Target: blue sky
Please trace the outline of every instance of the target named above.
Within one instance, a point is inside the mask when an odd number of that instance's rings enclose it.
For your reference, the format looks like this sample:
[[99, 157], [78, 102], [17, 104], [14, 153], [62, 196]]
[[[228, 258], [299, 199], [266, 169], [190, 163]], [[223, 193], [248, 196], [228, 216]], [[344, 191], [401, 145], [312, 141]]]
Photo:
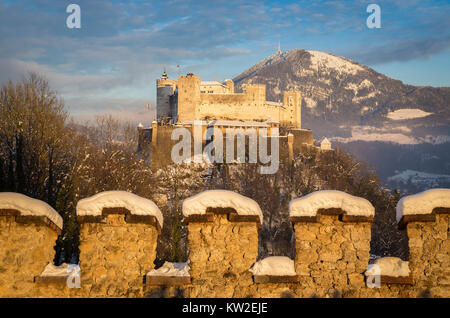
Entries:
[[[62, 1], [58, 0], [0, 0], [0, 81], [16, 80], [29, 71], [36, 71], [46, 76], [52, 85], [64, 98], [70, 112], [75, 118], [88, 119], [94, 115], [108, 112], [130, 120], [148, 123], [153, 119], [154, 112], [145, 108], [146, 103], [155, 104], [155, 81], [165, 66], [171, 78], [191, 71], [205, 79], [225, 79], [234, 77], [262, 59], [274, 53], [280, 40], [283, 50], [299, 48], [320, 50], [353, 59], [391, 77], [416, 85], [450, 86], [450, 2], [418, 0], [362, 1], [255, 1], [221, 0], [198, 1], [180, 0], [153, 1], [81, 0]], [[66, 8], [71, 2], [81, 6], [81, 29], [67, 29], [66, 24]], [[367, 7], [371, 2], [381, 6], [382, 29], [370, 29], [366, 27]]]

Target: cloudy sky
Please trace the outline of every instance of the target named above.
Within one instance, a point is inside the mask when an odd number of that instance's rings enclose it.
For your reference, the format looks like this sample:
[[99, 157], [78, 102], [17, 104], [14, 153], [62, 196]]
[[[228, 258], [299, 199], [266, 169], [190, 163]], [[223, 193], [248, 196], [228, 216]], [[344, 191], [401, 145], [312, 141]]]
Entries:
[[[94, 115], [109, 112], [126, 119], [151, 123], [155, 111], [146, 109], [146, 103], [155, 104], [155, 81], [165, 66], [171, 78], [191, 71], [209, 80], [232, 78], [259, 61], [275, 52], [279, 41], [283, 50], [299, 48], [320, 50], [351, 58], [389, 76], [413, 85], [450, 86], [450, 4], [449, 0], [331, 1], [308, 0], [285, 1], [204, 0], [200, 1], [178, 0], [155, 1], [80, 0], [0, 0], [0, 82], [18, 79], [29, 71], [36, 71], [46, 76], [52, 85], [64, 98], [71, 114], [78, 119], [88, 119]], [[366, 10], [369, 3], [377, 3], [381, 8], [382, 28], [378, 29], [367, 29], [366, 20], [369, 15]], [[66, 8], [71, 2], [81, 6], [81, 29], [68, 29]]]

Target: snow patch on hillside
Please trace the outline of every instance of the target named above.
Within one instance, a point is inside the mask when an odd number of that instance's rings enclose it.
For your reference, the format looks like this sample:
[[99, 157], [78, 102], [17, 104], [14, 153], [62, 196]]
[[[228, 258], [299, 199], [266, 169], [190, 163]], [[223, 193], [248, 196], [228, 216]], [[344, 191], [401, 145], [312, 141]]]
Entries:
[[395, 175], [388, 178], [388, 182], [406, 185], [409, 183], [411, 183], [417, 186], [436, 187], [442, 184], [446, 184], [446, 183], [450, 184], [450, 175], [442, 174], [436, 174], [407, 169], [401, 172], [399, 172]]
[[436, 145], [450, 142], [450, 136], [446, 135], [441, 135], [435, 136], [431, 135], [427, 135], [423, 138], [421, 138], [422, 142], [429, 143]]
[[45, 216], [55, 224], [58, 228], [62, 229], [63, 225], [63, 220], [61, 216], [49, 205], [45, 202], [40, 200], [35, 199], [19, 193], [9, 192], [0, 192], [0, 209], [5, 209], [16, 210], [20, 212], [20, 215]]
[[294, 265], [294, 261], [288, 257], [280, 256], [270, 256], [272, 257], [267, 257], [255, 263], [249, 271], [254, 275], [257, 276], [267, 275], [272, 276], [297, 276]]
[[[429, 135], [422, 137], [415, 137], [411, 135], [412, 129], [406, 126], [388, 126], [390, 125], [380, 128], [372, 126], [351, 126], [351, 137], [332, 137], [331, 140], [343, 143], [348, 143], [356, 141], [363, 141], [372, 142], [374, 141], [409, 145], [414, 145], [428, 143], [436, 145], [450, 142], [450, 136], [444, 135], [435, 136]], [[342, 125], [338, 128], [344, 129], [348, 128]]]
[[400, 199], [396, 207], [396, 216], [397, 222], [401, 222], [400, 221], [404, 215], [431, 214], [434, 208], [442, 207], [443, 208], [450, 208], [450, 189], [439, 188], [425, 191], [414, 195], [406, 196]]
[[403, 134], [393, 133], [362, 133], [358, 132], [347, 138], [337, 137], [332, 138], [333, 140], [344, 143], [347, 143], [355, 141], [374, 141], [387, 142], [401, 144], [416, 144], [418, 143], [416, 139], [412, 137]]
[[390, 129], [386, 129], [369, 126], [352, 126], [352, 133], [351, 137], [335, 137], [331, 138], [332, 140], [343, 143], [347, 143], [355, 141], [375, 141], [395, 143], [402, 144], [416, 144], [420, 143], [416, 138], [406, 135], [400, 132], [408, 132], [408, 128], [402, 126], [398, 128]]
[[392, 120], [403, 120], [419, 118], [425, 117], [430, 115], [434, 113], [429, 113], [416, 108], [403, 108], [405, 109], [400, 109], [390, 112], [387, 114], [387, 118], [391, 119]]
[[365, 70], [362, 67], [343, 58], [335, 56], [331, 54], [318, 51], [308, 50], [311, 55], [311, 68], [319, 70], [319, 68], [326, 67], [332, 69], [340, 74], [345, 73], [349, 74], [354, 75], [360, 71]]
[[373, 83], [366, 79], [364, 79], [361, 83], [357, 85], [354, 83], [349, 83], [345, 88], [345, 89], [353, 91], [355, 96], [358, 92], [358, 91], [364, 88], [372, 88], [374, 87]]

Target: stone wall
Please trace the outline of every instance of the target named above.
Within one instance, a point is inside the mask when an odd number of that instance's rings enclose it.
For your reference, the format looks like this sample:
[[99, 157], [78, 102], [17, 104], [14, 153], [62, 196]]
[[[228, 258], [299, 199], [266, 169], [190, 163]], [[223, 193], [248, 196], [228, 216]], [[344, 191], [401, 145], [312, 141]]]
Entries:
[[303, 152], [304, 151], [305, 145], [314, 145], [314, 140], [313, 135], [311, 130], [305, 129], [293, 129], [288, 131], [293, 135], [294, 143], [294, 154], [298, 154]]
[[[300, 106], [293, 105], [291, 108], [282, 108], [279, 106], [275, 106], [264, 102], [259, 104], [254, 101], [249, 99], [245, 94], [201, 94], [200, 99], [200, 103], [197, 108], [197, 114], [199, 119], [238, 120], [247, 121], [262, 120], [266, 120], [270, 117], [278, 121], [283, 125], [294, 127], [300, 127]], [[295, 108], [297, 110], [294, 115]]]
[[0, 297], [24, 297], [37, 296], [38, 294], [35, 289], [34, 277], [39, 276], [49, 262], [52, 262], [55, 254], [54, 248], [58, 234], [58, 229], [51, 225], [50, 221], [44, 217], [20, 216], [20, 211], [8, 210], [0, 210]]
[[98, 218], [79, 218], [81, 224], [80, 237], [80, 266], [82, 270], [81, 283], [84, 295], [88, 297], [142, 297], [142, 290], [144, 277], [147, 272], [154, 268], [154, 261], [156, 257], [156, 248], [158, 233], [158, 228], [155, 222], [142, 218], [136, 221], [123, 209], [114, 209], [108, 212], [104, 210], [104, 217]]
[[287, 280], [272, 276], [258, 283], [249, 271], [258, 258], [258, 234], [260, 223], [256, 215], [240, 215], [238, 209], [209, 206], [206, 213], [187, 216], [190, 277], [175, 285], [173, 277], [165, 284], [156, 286], [145, 284], [145, 274], [154, 268], [159, 224], [154, 217], [133, 215], [124, 208], [104, 208], [99, 216], [79, 216], [80, 228], [80, 250], [81, 288], [68, 288], [66, 279], [38, 279], [46, 265], [53, 260], [58, 229], [44, 217], [21, 216], [19, 211], [0, 209], [0, 297], [341, 297], [450, 297], [450, 266], [449, 209], [436, 208], [431, 215], [402, 220], [400, 226], [406, 226], [409, 238], [410, 253], [409, 257], [410, 279], [394, 281], [383, 278], [381, 288], [366, 288], [364, 273], [368, 265], [371, 234], [371, 217], [351, 216], [339, 208], [320, 209], [315, 217], [293, 217], [295, 257], [294, 262], [296, 275]]
[[[138, 128], [139, 140], [138, 149], [142, 152], [150, 147], [150, 164], [153, 169], [157, 169], [172, 163], [171, 152], [173, 148], [181, 140], [172, 140], [171, 137], [173, 130], [180, 127], [175, 125], [161, 125], [153, 124], [153, 128], [149, 129]], [[315, 151], [313, 135], [311, 130], [303, 129], [293, 129], [288, 131], [292, 136], [292, 156], [295, 157], [300, 153], [304, 153], [308, 151]], [[287, 136], [279, 136], [279, 147], [280, 161], [290, 158], [288, 144]], [[191, 155], [194, 155], [194, 129], [192, 125], [184, 125], [183, 127], [189, 130], [191, 135]], [[223, 147], [225, 156], [227, 150], [226, 131], [227, 128], [216, 128], [214, 129], [221, 129], [223, 136]], [[201, 129], [203, 137], [208, 126], [203, 125]], [[234, 155], [236, 158], [237, 148], [237, 143], [235, 140], [234, 145]], [[268, 153], [271, 154], [271, 143], [267, 141]], [[202, 152], [207, 141], [202, 139]], [[267, 127], [267, 135], [271, 135], [271, 129]], [[248, 143], [246, 143], [246, 152], [248, 155]], [[258, 126], [255, 130], [259, 132]], [[256, 142], [259, 144], [259, 137]]]
[[414, 283], [414, 292], [411, 296], [415, 297], [420, 296], [443, 297], [450, 297], [450, 259], [449, 214], [442, 214], [436, 213], [435, 217], [435, 221], [427, 222], [409, 222], [407, 225], [407, 231], [409, 239], [409, 261]]
[[343, 211], [339, 211], [334, 215], [320, 214], [315, 222], [305, 221], [294, 221], [295, 239], [295, 266], [303, 288], [300, 292], [302, 297], [356, 297], [359, 290], [365, 288], [364, 271], [368, 268], [371, 234], [371, 220], [346, 222], [342, 219]]
[[258, 222], [231, 222], [226, 214], [213, 214], [211, 222], [193, 221], [188, 223], [189, 260], [191, 269], [192, 287], [188, 288], [189, 297], [251, 297], [252, 276], [248, 269], [256, 262], [258, 254]]

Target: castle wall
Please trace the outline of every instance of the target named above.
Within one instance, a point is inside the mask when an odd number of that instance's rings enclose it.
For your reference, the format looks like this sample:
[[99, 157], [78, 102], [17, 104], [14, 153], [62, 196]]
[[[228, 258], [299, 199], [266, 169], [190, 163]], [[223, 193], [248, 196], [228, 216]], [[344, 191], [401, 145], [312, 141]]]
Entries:
[[199, 119], [219, 119], [230, 120], [253, 121], [264, 121], [270, 118], [280, 121], [281, 124], [292, 125], [289, 116], [285, 115], [284, 109], [279, 107], [266, 104], [260, 104], [249, 99], [245, 94], [235, 94], [231, 95], [225, 94], [201, 94], [201, 100], [197, 112], [199, 116]]
[[202, 82], [200, 86], [201, 93], [212, 94], [221, 94], [230, 93], [229, 88], [227, 85], [213, 84], [204, 84], [204, 82]]
[[[152, 169], [157, 169], [173, 163], [171, 156], [173, 147], [182, 140], [172, 140], [171, 136], [174, 129], [180, 128], [180, 126], [172, 125], [157, 125], [155, 122], [152, 132], [151, 148], [150, 163]], [[287, 136], [279, 136], [279, 147], [280, 161], [289, 158], [289, 153], [287, 141]], [[223, 137], [223, 149], [224, 157], [227, 153], [227, 136], [226, 131], [233, 128], [222, 125], [215, 127], [216, 130], [221, 130]], [[194, 129], [192, 125], [185, 125], [184, 128], [189, 130], [191, 137], [191, 156], [194, 156]], [[249, 132], [249, 129], [255, 129], [256, 133], [259, 134], [261, 128], [257, 127], [247, 127], [245, 130], [235, 129], [235, 133], [238, 134], [244, 130], [244, 134]], [[238, 147], [237, 137], [234, 137], [233, 149], [235, 160], [237, 157]], [[250, 137], [247, 135], [245, 139], [245, 153], [248, 157], [249, 151], [249, 141]], [[272, 153], [270, 138], [266, 143], [267, 147], [267, 153], [270, 154]], [[205, 136], [207, 125], [202, 125], [202, 136]], [[298, 147], [294, 150], [296, 155], [299, 151], [303, 151], [306, 149]], [[260, 142], [258, 135], [256, 139], [257, 150], [258, 152]], [[271, 136], [271, 128], [265, 128], [268, 136]], [[207, 142], [202, 139], [202, 152]], [[223, 161], [226, 162], [226, 156]]]
[[277, 120], [283, 125], [299, 128], [301, 127], [301, 112], [300, 108], [301, 102], [300, 92], [293, 92], [285, 93], [285, 100], [284, 107], [266, 103], [265, 94], [265, 85], [248, 85], [244, 94], [201, 94], [197, 112], [199, 119], [226, 119], [248, 121], [264, 121], [270, 118]]
[[244, 89], [244, 93], [248, 101], [257, 105], [261, 105], [265, 104], [266, 100], [266, 86], [262, 84], [247, 84]]
[[138, 147], [137, 151], [140, 153], [150, 150], [152, 142], [152, 129], [145, 128], [141, 127], [138, 127]]
[[172, 164], [171, 153], [173, 147], [180, 141], [176, 140], [171, 140], [172, 133], [176, 126], [170, 125], [166, 126], [164, 125], [160, 126], [156, 125], [152, 129], [157, 132], [155, 134], [156, 138], [152, 140], [151, 145], [150, 160], [150, 164], [152, 168], [159, 168], [167, 165]]
[[314, 145], [314, 141], [312, 132], [311, 130], [303, 129], [292, 129], [288, 132], [294, 136], [293, 139], [294, 139], [293, 144], [293, 149], [294, 155], [302, 152], [305, 151], [305, 144], [308, 145]]

